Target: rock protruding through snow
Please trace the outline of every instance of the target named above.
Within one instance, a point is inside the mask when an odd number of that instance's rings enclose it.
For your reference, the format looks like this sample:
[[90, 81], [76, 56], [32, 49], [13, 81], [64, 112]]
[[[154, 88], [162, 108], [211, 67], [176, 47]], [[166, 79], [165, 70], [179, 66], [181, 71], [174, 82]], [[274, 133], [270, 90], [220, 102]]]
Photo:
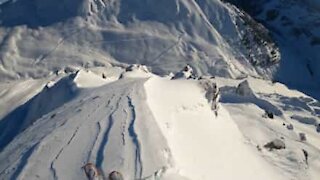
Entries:
[[189, 65], [186, 65], [182, 70], [174, 75], [172, 79], [179, 79], [184, 78], [186, 79], [195, 78], [194, 72], [193, 68]]
[[141, 71], [146, 73], [150, 73], [150, 72], [147, 67], [148, 66], [137, 64], [133, 64], [131, 65], [126, 68], [126, 72], [135, 71]]
[[205, 92], [206, 99], [207, 99], [210, 104], [211, 102], [211, 108], [216, 114], [217, 115], [219, 99], [220, 98], [219, 89], [217, 86], [216, 82], [214, 82], [214, 79], [200, 78], [202, 79], [199, 79], [200, 86], [204, 89], [206, 93]]
[[250, 86], [248, 81], [246, 80], [242, 82], [238, 85], [238, 86], [236, 90], [236, 93], [241, 96], [248, 97], [255, 97], [255, 96]]
[[278, 139], [276, 139], [264, 145], [264, 147], [269, 149], [270, 151], [275, 149], [277, 150], [284, 149], [286, 148], [285, 144], [282, 140]]
[[129, 66], [125, 69], [125, 72], [121, 74], [120, 78], [122, 79], [123, 78], [143, 78], [150, 77], [152, 75], [148, 69], [147, 66], [138, 64], [134, 64]]

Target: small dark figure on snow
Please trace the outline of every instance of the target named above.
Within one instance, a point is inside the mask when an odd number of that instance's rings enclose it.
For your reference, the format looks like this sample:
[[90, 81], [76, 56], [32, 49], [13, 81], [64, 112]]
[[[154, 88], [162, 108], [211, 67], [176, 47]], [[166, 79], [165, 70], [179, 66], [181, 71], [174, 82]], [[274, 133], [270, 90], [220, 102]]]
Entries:
[[106, 79], [107, 78], [105, 74], [103, 72], [102, 77], [104, 79]]
[[307, 138], [305, 133], [299, 133], [299, 137], [301, 142], [303, 142], [307, 141]]
[[261, 147], [258, 145], [256, 147], [258, 151], [262, 151]]
[[290, 125], [287, 125], [287, 129], [289, 130], [293, 130], [294, 128], [292, 124], [288, 124]]
[[265, 113], [268, 118], [273, 119], [274, 119], [274, 114], [271, 112], [267, 110], [266, 109]]
[[269, 149], [269, 151], [271, 151], [275, 149], [276, 150], [285, 149], [286, 147], [284, 141], [277, 139], [274, 140], [264, 145], [265, 148]]
[[304, 149], [302, 149], [305, 159], [306, 164], [308, 165], [308, 152]]

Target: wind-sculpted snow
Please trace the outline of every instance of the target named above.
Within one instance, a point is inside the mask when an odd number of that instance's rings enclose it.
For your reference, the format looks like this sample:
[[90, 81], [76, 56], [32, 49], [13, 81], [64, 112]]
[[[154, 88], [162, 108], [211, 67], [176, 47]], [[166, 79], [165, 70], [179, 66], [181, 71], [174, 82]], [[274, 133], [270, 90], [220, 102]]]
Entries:
[[[59, 107], [70, 100], [78, 94], [74, 89], [71, 78], [70, 76], [59, 81], [56, 85], [51, 88], [44, 87], [44, 89], [38, 95], [34, 97], [23, 105], [19, 107], [3, 118], [0, 122], [0, 151], [16, 136], [22, 131], [27, 128], [39, 118], [44, 115], [50, 112]], [[47, 102], [50, 101], [50, 103]]]
[[[23, 131], [17, 133], [13, 141], [1, 151], [1, 162], [8, 160], [6, 164], [1, 164], [1, 178], [26, 179], [42, 178], [45, 179], [84, 179], [84, 175], [81, 168], [86, 162], [93, 162], [106, 174], [114, 170], [124, 171], [127, 178], [135, 177], [139, 179], [144, 177], [153, 176], [157, 171], [166, 166], [166, 159], [160, 155], [167, 148], [165, 139], [158, 132], [157, 128], [152, 122], [152, 114], [145, 113], [147, 107], [141, 107], [143, 102], [138, 93], [132, 93], [136, 87], [138, 92], [143, 91], [143, 87], [138, 84], [142, 84], [146, 79], [127, 79], [98, 88], [92, 92], [92, 90], [79, 89], [79, 94], [73, 98], [71, 102], [67, 103], [41, 118], [36, 120]], [[142, 129], [137, 124], [144, 123], [142, 127], [147, 126], [150, 131]], [[149, 119], [145, 122], [138, 122], [144, 119]], [[9, 158], [5, 157], [7, 153], [11, 154]], [[21, 142], [27, 146], [20, 147]], [[146, 169], [144, 170], [142, 164], [146, 164]], [[133, 100], [131, 98], [136, 96], [140, 97]], [[21, 117], [18, 121], [25, 121]], [[134, 111], [138, 108], [139, 112]]]
[[[168, 77], [160, 77], [148, 72], [143, 66], [135, 65], [123, 72], [120, 79], [104, 83], [94, 78], [90, 81], [91, 73], [72, 73], [64, 78], [54, 78], [58, 81], [49, 83], [44, 90], [28, 102], [28, 110], [39, 106], [36, 102], [43, 102], [47, 100], [47, 96], [40, 95], [46, 92], [57, 92], [55, 101], [50, 101], [45, 104], [51, 108], [41, 112], [29, 111], [31, 119], [17, 116], [17, 120], [9, 120], [11, 128], [24, 123], [24, 129], [12, 131], [3, 123], [2, 128], [10, 134], [11, 140], [1, 139], [0, 164], [0, 179], [87, 179], [82, 168], [87, 163], [93, 163], [101, 172], [104, 179], [113, 171], [119, 172], [127, 179], [193, 180], [232, 179], [283, 179], [315, 180], [319, 171], [318, 164], [320, 160], [317, 155], [320, 151], [318, 147], [320, 143], [315, 110], [318, 106], [317, 101], [298, 92], [290, 90], [280, 84], [272, 84], [265, 81], [252, 78], [246, 79], [255, 98], [239, 97], [234, 90], [241, 81], [221, 78], [210, 78], [207, 83], [218, 83], [222, 99], [217, 110], [213, 110], [207, 93], [215, 93], [216, 89], [206, 87], [203, 78], [186, 78], [172, 79]], [[270, 151], [263, 146], [278, 138], [285, 144], [284, 149]], [[266, 118], [264, 110], [274, 111], [274, 119]], [[273, 91], [278, 88], [278, 95], [267, 93]], [[67, 96], [70, 89], [76, 93], [72, 96]], [[302, 132], [306, 140], [300, 140]], [[299, 106], [295, 109], [289, 108], [294, 105]], [[14, 136], [10, 132], [14, 132]]]
[[[87, 179], [83, 167], [88, 164], [93, 165], [101, 172], [102, 179], [106, 179], [110, 172], [119, 172], [128, 180], [212, 180], [216, 179], [231, 180], [237, 179], [282, 180], [318, 180], [320, 169], [320, 121], [320, 102], [300, 92], [289, 89], [284, 85], [271, 80], [276, 76], [288, 78], [285, 82], [315, 86], [312, 80], [318, 76], [315, 50], [319, 43], [317, 29], [295, 28], [294, 23], [301, 25], [296, 13], [292, 22], [291, 12], [303, 12], [303, 17], [308, 14], [305, 9], [294, 11], [289, 8], [281, 12], [258, 9], [265, 13], [269, 30], [245, 12], [232, 5], [220, 0], [63, 0], [10, 0], [0, 4], [0, 179]], [[295, 38], [283, 42], [282, 35], [292, 34], [291, 29]], [[287, 49], [287, 43], [295, 44], [302, 42], [306, 49], [299, 45]], [[306, 25], [316, 22], [316, 17], [311, 17]], [[294, 1], [278, 8], [294, 4], [291, 8], [298, 8]], [[287, 28], [276, 30], [280, 22]], [[277, 7], [272, 0], [269, 5], [273, 8]], [[314, 0], [307, 0], [308, 6]], [[182, 67], [186, 67], [183, 71], [178, 72]], [[279, 40], [277, 45], [273, 38]]]

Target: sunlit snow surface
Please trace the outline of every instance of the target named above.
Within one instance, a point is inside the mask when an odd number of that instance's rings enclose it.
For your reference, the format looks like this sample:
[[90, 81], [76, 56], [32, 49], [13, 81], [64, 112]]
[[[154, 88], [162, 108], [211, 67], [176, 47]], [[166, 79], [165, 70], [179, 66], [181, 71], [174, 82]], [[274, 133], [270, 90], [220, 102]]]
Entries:
[[[283, 84], [270, 81], [275, 74], [290, 80], [288, 84], [309, 84], [317, 92], [314, 82], [304, 64], [292, 61], [278, 61], [280, 56], [274, 43], [263, 38], [255, 38], [256, 33], [266, 35], [266, 29], [253, 21], [236, 7], [218, 0], [135, 0], [59, 0], [38, 0], [15, 0], [0, 5], [0, 179], [80, 179], [87, 179], [82, 168], [88, 162], [93, 163], [106, 178], [111, 171], [121, 172], [126, 180], [140, 179], [149, 180], [211, 180], [258, 179], [318, 180], [320, 173], [320, 120], [320, 102], [298, 91], [289, 89]], [[215, 85], [205, 87], [205, 83], [217, 83], [220, 90], [220, 100], [217, 111], [213, 110], [212, 97], [206, 91]], [[269, 151], [264, 145], [275, 140], [283, 142], [285, 149]], [[281, 60], [300, 59], [293, 53], [285, 53]], [[187, 64], [194, 70], [181, 73], [179, 69]], [[273, 62], [266, 61], [271, 51], [277, 56]], [[243, 90], [249, 92], [241, 94], [237, 87], [241, 82], [244, 86]], [[303, 48], [295, 53], [307, 52]], [[308, 49], [313, 53], [317, 46]], [[199, 80], [197, 76], [208, 75]], [[319, 63], [311, 66], [317, 68]]]
[[[221, 100], [217, 117], [205, 96], [205, 91], [197, 79], [183, 79], [171, 80], [167, 77], [160, 77], [137, 68], [126, 72], [118, 68], [99, 69], [83, 70], [70, 74], [61, 74], [42, 81], [44, 89], [31, 91], [14, 86], [14, 82], [6, 87], [0, 87], [3, 92], [9, 88], [16, 90], [19, 94], [30, 94], [29, 98], [16, 100], [12, 99], [8, 109], [14, 109], [14, 113], [25, 113], [25, 117], [11, 115], [9, 110], [3, 113], [4, 117], [0, 122], [1, 133], [0, 172], [0, 179], [87, 179], [81, 167], [88, 162], [92, 162], [102, 171], [105, 176], [114, 170], [121, 172], [126, 179], [202, 180], [221, 179], [295, 179], [299, 180], [318, 179], [320, 167], [319, 152], [320, 140], [316, 128], [320, 107], [319, 102], [299, 92], [288, 89], [282, 84], [251, 78], [247, 79], [255, 95], [253, 99], [237, 95], [234, 91], [241, 80], [233, 80], [222, 78], [213, 79], [220, 86]], [[262, 146], [276, 138], [284, 140], [287, 149], [270, 151]], [[264, 109], [279, 110], [278, 114], [272, 119], [264, 117]], [[307, 142], [300, 142], [298, 133], [306, 133]], [[302, 148], [309, 153], [308, 165], [305, 161]], [[293, 124], [294, 130], [288, 130], [284, 124]], [[41, 87], [41, 83], [32, 83], [33, 87]], [[19, 108], [15, 108], [29, 99], [30, 100]], [[306, 116], [315, 121], [305, 121]], [[108, 74], [106, 78], [101, 77], [103, 73]], [[46, 85], [45, 81], [51, 83]]]

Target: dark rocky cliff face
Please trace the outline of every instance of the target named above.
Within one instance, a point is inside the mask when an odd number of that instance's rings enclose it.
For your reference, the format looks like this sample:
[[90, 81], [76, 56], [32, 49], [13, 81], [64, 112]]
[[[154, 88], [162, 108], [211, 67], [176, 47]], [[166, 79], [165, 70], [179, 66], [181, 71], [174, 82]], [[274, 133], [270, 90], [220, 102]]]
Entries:
[[320, 33], [319, 29], [320, 19], [320, 1], [314, 0], [296, 0], [292, 1], [276, 0], [258, 0], [254, 1], [246, 0], [224, 0], [224, 2], [232, 4], [245, 11], [253, 17], [257, 21], [264, 25], [270, 31], [272, 36], [280, 47], [281, 59], [281, 65], [277, 75], [277, 79], [285, 83], [296, 87], [313, 88], [319, 88], [320, 84]]
[[237, 7], [242, 9], [251, 15], [256, 15], [260, 13], [263, 11], [263, 6], [261, 5], [268, 1], [266, 0], [253, 0], [255, 1], [249, 0], [222, 0], [223, 2], [227, 2], [236, 5]]

